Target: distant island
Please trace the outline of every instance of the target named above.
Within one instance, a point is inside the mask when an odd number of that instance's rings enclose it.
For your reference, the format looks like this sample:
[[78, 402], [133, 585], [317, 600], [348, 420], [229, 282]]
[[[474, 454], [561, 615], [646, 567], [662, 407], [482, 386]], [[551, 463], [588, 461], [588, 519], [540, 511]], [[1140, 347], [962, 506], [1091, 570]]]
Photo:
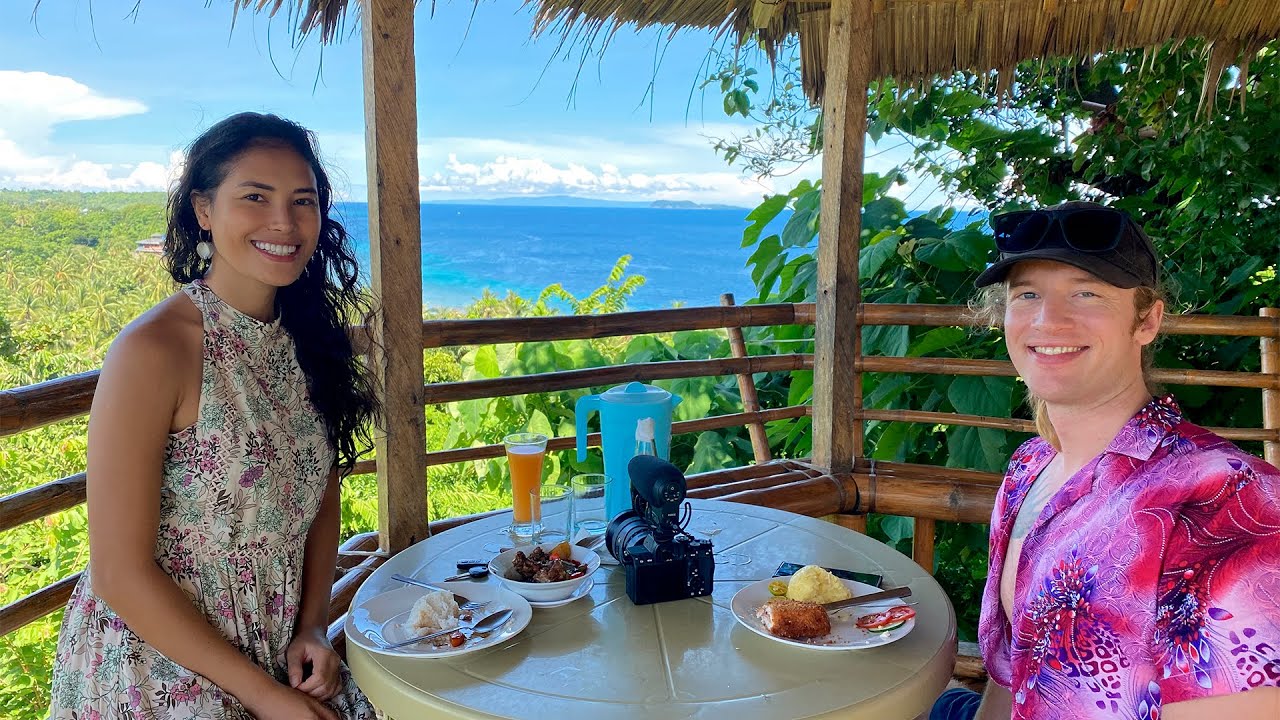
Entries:
[[632, 201], [610, 200], [564, 195], [550, 195], [546, 196], [520, 196], [497, 198], [469, 199], [439, 199], [423, 200], [424, 204], [445, 205], [539, 206], [548, 207], [637, 208], [716, 210], [746, 210], [750, 208], [725, 204], [707, 204], [690, 201], [665, 200], [645, 201]]
[[650, 203], [648, 207], [667, 209], [713, 209], [717, 210], [732, 209], [747, 209], [742, 207], [724, 204], [704, 204], [688, 201], [657, 200]]

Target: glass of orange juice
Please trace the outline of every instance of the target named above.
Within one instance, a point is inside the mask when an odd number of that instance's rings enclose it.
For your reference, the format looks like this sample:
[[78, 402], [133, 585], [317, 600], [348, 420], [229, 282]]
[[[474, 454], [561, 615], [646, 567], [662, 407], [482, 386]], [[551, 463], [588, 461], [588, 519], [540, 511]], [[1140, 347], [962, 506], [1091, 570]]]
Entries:
[[541, 485], [547, 439], [545, 435], [534, 433], [516, 433], [506, 436], [503, 440], [510, 468], [513, 499], [513, 521], [510, 532], [519, 539], [532, 539], [538, 534], [539, 524], [534, 517], [530, 507], [531, 493], [536, 492]]

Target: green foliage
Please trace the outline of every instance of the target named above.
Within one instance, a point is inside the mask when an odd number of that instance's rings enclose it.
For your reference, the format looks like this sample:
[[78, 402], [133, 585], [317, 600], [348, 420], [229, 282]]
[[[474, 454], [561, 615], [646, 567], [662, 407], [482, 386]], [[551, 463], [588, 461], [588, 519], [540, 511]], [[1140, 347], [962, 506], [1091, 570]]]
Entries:
[[[113, 337], [124, 324], [173, 290], [156, 256], [134, 254], [134, 242], [163, 230], [163, 196], [134, 194], [20, 193], [0, 191], [0, 389], [25, 385], [98, 368]], [[0, 536], [0, 604], [5, 604], [81, 570], [87, 562], [86, 513], [82, 505], [12, 529]], [[85, 462], [87, 419], [82, 417], [0, 439], [0, 497], [83, 471]], [[60, 611], [0, 639], [0, 717], [41, 718], [47, 708], [50, 666], [61, 615]]]
[[7, 261], [26, 258], [44, 259], [72, 245], [96, 247], [102, 244], [122, 241], [132, 247], [132, 242], [164, 230], [162, 215], [157, 223], [156, 208], [163, 208], [164, 195], [160, 193], [73, 193], [46, 191], [14, 191], [0, 190], [0, 251]]
[[629, 276], [625, 274], [632, 257], [624, 254], [617, 262], [608, 277], [605, 284], [581, 299], [576, 298], [559, 283], [551, 284], [540, 293], [537, 303], [542, 306], [549, 300], [558, 300], [566, 303], [572, 315], [584, 315], [619, 312], [625, 309], [628, 298], [645, 283], [645, 277], [633, 275]]
[[[692, 331], [659, 336], [518, 343], [498, 346], [484, 345], [466, 349], [458, 359], [463, 379], [507, 377], [638, 362], [726, 357], [730, 352], [724, 332]], [[472, 447], [499, 443], [505, 434], [521, 431], [541, 432], [550, 436], [573, 436], [577, 398], [606, 389], [602, 387], [465, 401], [427, 408], [447, 430], [437, 445], [429, 435], [429, 449]], [[656, 382], [684, 399], [676, 414], [677, 420], [740, 411], [741, 405], [734, 379], [696, 378]], [[709, 465], [713, 458], [735, 457], [740, 461], [751, 449], [743, 431], [673, 439], [672, 459], [676, 464], [697, 469], [726, 466], [722, 463]], [[504, 504], [510, 504], [510, 478], [506, 463], [500, 460], [484, 460], [431, 470], [449, 474], [448, 487], [466, 487], [500, 493]], [[574, 449], [547, 453], [546, 482], [566, 484], [573, 474], [601, 471], [602, 461], [598, 452], [590, 452], [586, 461], [578, 462]], [[433, 476], [431, 493], [432, 517], [436, 517], [437, 484]]]
[[762, 78], [750, 64], [754, 60], [740, 47], [731, 55], [713, 53], [718, 62], [716, 70], [700, 84], [700, 88], [717, 87], [724, 97], [724, 112], [729, 116], [739, 115], [755, 122], [758, 126], [745, 135], [714, 140], [714, 149], [729, 163], [739, 163], [750, 173], [760, 177], [782, 174], [813, 158], [821, 149], [821, 115], [810, 111], [807, 101], [800, 91], [799, 44], [798, 36], [792, 36], [779, 49], [780, 62], [770, 63], [771, 75], [765, 93], [761, 88]]
[[[1010, 96], [996, 98], [991, 77], [959, 74], [924, 89], [881, 92], [871, 103], [873, 129], [907, 136], [917, 148], [909, 169], [936, 177], [948, 191], [970, 195], [992, 211], [1042, 205], [1080, 197], [1100, 199], [1135, 214], [1152, 237], [1164, 259], [1164, 277], [1174, 300], [1171, 311], [1219, 314], [1255, 314], [1258, 307], [1280, 305], [1280, 284], [1274, 279], [1280, 229], [1280, 150], [1274, 142], [1280, 127], [1280, 42], [1267, 43], [1245, 66], [1230, 69], [1211, 93], [1217, 109], [1209, 115], [1199, 110], [1206, 55], [1203, 43], [1189, 42], [1146, 51], [1107, 53], [1083, 63], [1054, 60], [1025, 64], [1018, 69]], [[1159, 343], [1157, 366], [1258, 370], [1257, 341], [1251, 338], [1168, 338]], [[1244, 389], [1175, 388], [1189, 414], [1204, 425], [1258, 426], [1262, 418], [1258, 392]]]

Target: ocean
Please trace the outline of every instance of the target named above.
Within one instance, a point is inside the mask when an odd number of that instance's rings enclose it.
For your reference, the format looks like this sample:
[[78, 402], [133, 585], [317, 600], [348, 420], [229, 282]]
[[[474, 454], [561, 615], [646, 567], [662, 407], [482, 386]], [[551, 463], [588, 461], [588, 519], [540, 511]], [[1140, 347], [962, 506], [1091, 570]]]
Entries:
[[[579, 299], [604, 284], [618, 259], [625, 254], [633, 256], [627, 272], [647, 279], [628, 301], [628, 310], [667, 308], [678, 302], [690, 306], [718, 305], [720, 293], [733, 292], [739, 304], [755, 296], [754, 285], [745, 264], [753, 248], [740, 247], [748, 209], [675, 209], [636, 207], [572, 207], [440, 204], [422, 204], [421, 221], [424, 304], [436, 308], [463, 308], [479, 297], [486, 288], [502, 297], [510, 290], [531, 301], [547, 286], [557, 282]], [[352, 237], [363, 270], [369, 269], [368, 212], [365, 203], [338, 203], [336, 213]]]

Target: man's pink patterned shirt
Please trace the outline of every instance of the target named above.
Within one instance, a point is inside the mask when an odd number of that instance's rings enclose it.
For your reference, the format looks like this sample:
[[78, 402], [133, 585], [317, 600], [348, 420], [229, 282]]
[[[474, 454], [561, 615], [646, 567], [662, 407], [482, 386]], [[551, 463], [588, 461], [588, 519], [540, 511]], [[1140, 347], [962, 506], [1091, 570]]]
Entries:
[[1011, 626], [1000, 604], [1000, 578], [1014, 520], [1031, 485], [1057, 452], [1043, 438], [1034, 438], [1016, 450], [996, 500], [992, 517], [990, 562], [979, 631], [980, 646], [991, 679], [1013, 692], [1015, 720], [1158, 719], [1162, 704], [1280, 684], [1280, 471], [1184, 418], [1171, 397], [1149, 403], [1128, 422], [1104, 452], [1071, 477], [1045, 507], [1025, 539], [1017, 572]]

